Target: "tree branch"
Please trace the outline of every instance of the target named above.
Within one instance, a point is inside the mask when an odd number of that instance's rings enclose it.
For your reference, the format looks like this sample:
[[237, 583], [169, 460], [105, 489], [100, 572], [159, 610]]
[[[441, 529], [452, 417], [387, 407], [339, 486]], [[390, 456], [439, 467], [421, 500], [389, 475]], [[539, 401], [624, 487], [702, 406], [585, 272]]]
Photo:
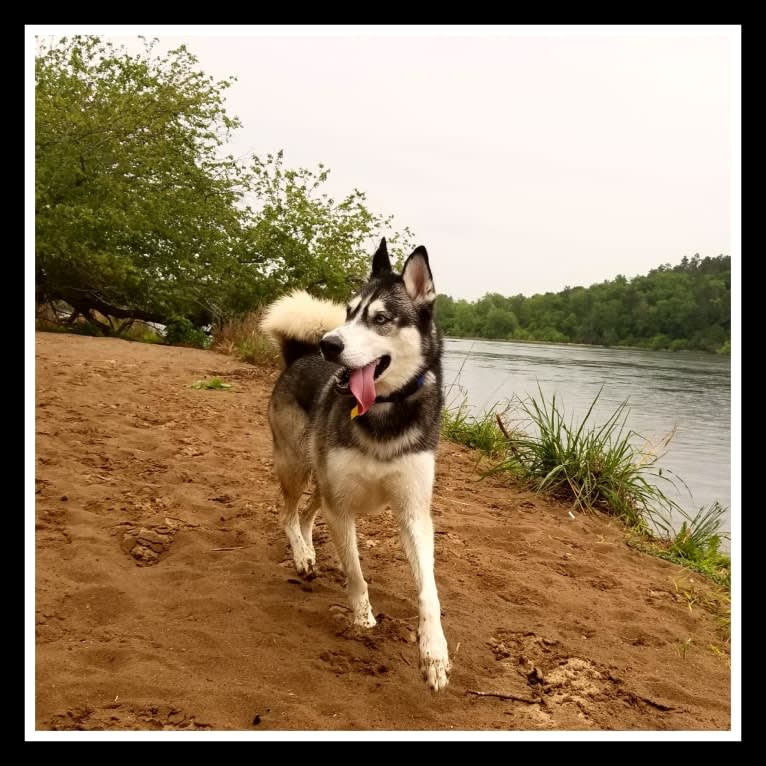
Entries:
[[530, 698], [509, 694], [471, 690], [466, 690], [466, 693], [481, 697], [494, 697], [503, 700], [510, 700], [522, 702], [529, 704], [542, 704], [543, 702], [542, 698]]

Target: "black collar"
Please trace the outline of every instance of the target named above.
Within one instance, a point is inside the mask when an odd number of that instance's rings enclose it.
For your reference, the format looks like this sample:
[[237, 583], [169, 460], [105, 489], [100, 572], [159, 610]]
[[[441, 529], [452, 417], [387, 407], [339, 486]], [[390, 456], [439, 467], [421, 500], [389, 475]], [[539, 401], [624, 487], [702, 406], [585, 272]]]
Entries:
[[400, 402], [409, 397], [423, 386], [425, 381], [426, 372], [424, 371], [410, 381], [402, 388], [387, 396], [377, 396], [374, 403]]

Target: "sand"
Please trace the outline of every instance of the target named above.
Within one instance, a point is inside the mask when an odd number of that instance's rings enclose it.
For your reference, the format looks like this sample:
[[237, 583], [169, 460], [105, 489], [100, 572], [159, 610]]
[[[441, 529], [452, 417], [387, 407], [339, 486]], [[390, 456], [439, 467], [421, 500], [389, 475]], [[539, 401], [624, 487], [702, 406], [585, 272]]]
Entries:
[[[600, 516], [569, 513], [570, 507], [535, 495], [504, 478], [479, 479], [476, 452], [443, 441], [438, 458], [433, 511], [436, 533], [436, 576], [453, 666], [449, 688], [433, 694], [419, 676], [416, 641], [417, 596], [390, 512], [364, 517], [359, 522], [359, 545], [378, 626], [367, 632], [351, 627], [341, 575], [321, 515], [316, 530], [319, 576], [308, 584], [296, 577], [278, 515], [266, 406], [277, 371], [253, 367], [215, 352], [40, 332], [36, 336], [36, 728], [40, 730], [337, 731], [729, 730], [730, 726], [730, 673], [725, 636], [712, 604], [716, 589], [701, 576], [630, 549], [618, 524]], [[189, 384], [216, 375], [232, 385], [229, 390], [195, 390]]]

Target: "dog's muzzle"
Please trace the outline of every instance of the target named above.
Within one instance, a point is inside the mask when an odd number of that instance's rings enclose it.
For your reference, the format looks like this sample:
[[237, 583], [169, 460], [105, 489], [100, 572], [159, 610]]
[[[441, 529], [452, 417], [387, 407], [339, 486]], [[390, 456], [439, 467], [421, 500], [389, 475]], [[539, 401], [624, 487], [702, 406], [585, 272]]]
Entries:
[[326, 335], [320, 340], [319, 344], [320, 350], [325, 360], [332, 362], [337, 362], [340, 355], [344, 348], [343, 342], [338, 336]]

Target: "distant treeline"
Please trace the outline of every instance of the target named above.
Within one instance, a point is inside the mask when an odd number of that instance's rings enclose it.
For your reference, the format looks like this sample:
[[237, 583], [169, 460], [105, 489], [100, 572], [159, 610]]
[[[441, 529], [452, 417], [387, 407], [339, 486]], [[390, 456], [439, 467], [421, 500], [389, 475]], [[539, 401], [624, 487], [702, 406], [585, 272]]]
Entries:
[[578, 343], [608, 346], [624, 345], [654, 349], [689, 350], [730, 353], [730, 303], [731, 267], [730, 256], [704, 257], [695, 256], [690, 259], [685, 256], [677, 267], [666, 264], [650, 271], [648, 275], [628, 279], [623, 276], [588, 287], [566, 287], [562, 292], [507, 297], [492, 292], [473, 302], [442, 295], [437, 299], [437, 317], [445, 336]]

